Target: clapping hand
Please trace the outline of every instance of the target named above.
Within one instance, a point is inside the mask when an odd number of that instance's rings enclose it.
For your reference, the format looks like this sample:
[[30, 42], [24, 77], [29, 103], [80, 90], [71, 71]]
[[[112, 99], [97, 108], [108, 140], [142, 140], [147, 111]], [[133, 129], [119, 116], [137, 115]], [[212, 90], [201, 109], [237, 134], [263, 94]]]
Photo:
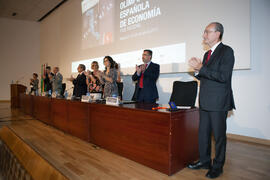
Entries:
[[143, 64], [139, 67], [141, 67], [141, 72], [142, 70], [143, 74], [146, 69], [146, 66], [147, 65]]
[[201, 59], [194, 57], [193, 57], [187, 62], [189, 62], [189, 66], [193, 68], [195, 71], [199, 71], [203, 65], [202, 64]]
[[49, 79], [53, 79], [51, 78], [53, 77], [51, 73], [48, 74]]
[[97, 71], [96, 74], [97, 77], [100, 78], [103, 76], [103, 72], [99, 71]]
[[70, 78], [67, 78], [67, 80], [72, 81], [75, 79], [73, 77], [72, 74]]
[[86, 77], [88, 77], [90, 75], [90, 71], [88, 70], [83, 72]]
[[141, 66], [136, 65], [136, 70], [137, 74], [141, 74], [142, 71]]

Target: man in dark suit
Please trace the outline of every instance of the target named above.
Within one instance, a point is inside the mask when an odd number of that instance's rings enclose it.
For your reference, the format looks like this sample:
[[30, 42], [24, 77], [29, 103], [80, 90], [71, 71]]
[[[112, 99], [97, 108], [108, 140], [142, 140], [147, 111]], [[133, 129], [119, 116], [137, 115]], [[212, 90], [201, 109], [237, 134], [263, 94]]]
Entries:
[[[199, 153], [200, 157], [199, 161], [188, 165], [189, 168], [194, 169], [210, 169], [206, 175], [209, 178], [215, 178], [222, 174], [225, 161], [226, 145], [226, 120], [228, 111], [235, 109], [233, 94], [231, 84], [232, 73], [235, 59], [234, 58], [234, 53], [231, 47], [225, 45], [221, 42], [224, 30], [222, 24], [215, 22], [209, 24], [206, 28], [203, 35], [204, 43], [210, 47], [210, 50], [204, 54], [203, 62], [199, 59], [194, 57], [189, 60], [189, 64], [195, 71], [195, 77], [200, 80], [200, 92], [199, 99], [200, 113], [199, 136]], [[211, 158], [211, 135], [212, 131], [215, 139], [215, 157], [212, 165]]]
[[77, 97], [81, 97], [82, 95], [86, 95], [87, 91], [86, 77], [85, 73], [85, 69], [86, 69], [84, 64], [79, 64], [78, 68], [77, 69], [78, 73], [79, 73], [76, 79], [75, 79], [72, 77], [68, 79], [73, 83], [74, 87], [73, 92], [73, 96]]
[[45, 91], [47, 92], [52, 90], [52, 84], [50, 80], [50, 76], [51, 77], [55, 75], [51, 72], [51, 67], [50, 66], [46, 66], [46, 72], [43, 76], [45, 87]]
[[136, 65], [136, 72], [133, 74], [132, 79], [133, 81], [137, 81], [136, 85], [137, 91], [135, 95], [137, 101], [140, 102], [151, 103], [155, 103], [158, 98], [158, 93], [157, 89], [156, 82], [159, 76], [160, 71], [160, 67], [159, 65], [152, 62], [151, 63], [152, 55], [153, 54], [151, 50], [144, 50], [142, 56], [143, 64], [139, 66]]

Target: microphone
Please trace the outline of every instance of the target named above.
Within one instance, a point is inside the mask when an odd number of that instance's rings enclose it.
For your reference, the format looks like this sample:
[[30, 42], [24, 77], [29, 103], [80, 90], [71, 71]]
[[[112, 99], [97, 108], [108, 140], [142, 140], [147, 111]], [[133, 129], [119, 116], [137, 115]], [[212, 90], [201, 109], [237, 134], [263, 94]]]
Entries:
[[[28, 85], [27, 86], [28, 82], [27, 84], [28, 80], [26, 83], [25, 78], [30, 75], [29, 74], [28, 72], [27, 74], [25, 74], [19, 78], [17, 80], [16, 78], [15, 84], [19, 84], [19, 83], [27, 87]], [[13, 80], [12, 79], [12, 84], [14, 84]]]
[[26, 74], [24, 75], [16, 80], [17, 81], [15, 81], [17, 85], [20, 81], [21, 80], [25, 78]]

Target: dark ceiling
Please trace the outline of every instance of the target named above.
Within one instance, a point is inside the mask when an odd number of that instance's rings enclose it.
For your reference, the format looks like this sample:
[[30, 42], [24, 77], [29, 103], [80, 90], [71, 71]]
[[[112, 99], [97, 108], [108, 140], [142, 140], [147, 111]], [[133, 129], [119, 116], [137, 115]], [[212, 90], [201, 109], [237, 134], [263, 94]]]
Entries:
[[65, 2], [68, 0], [0, 0], [0, 17], [15, 19], [20, 20], [36, 21], [40, 21], [42, 20], [53, 11]]

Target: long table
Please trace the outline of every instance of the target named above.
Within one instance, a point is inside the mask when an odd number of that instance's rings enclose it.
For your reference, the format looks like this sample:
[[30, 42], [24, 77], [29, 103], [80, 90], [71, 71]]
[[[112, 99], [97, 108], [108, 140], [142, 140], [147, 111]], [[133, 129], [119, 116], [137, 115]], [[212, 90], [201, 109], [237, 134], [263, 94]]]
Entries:
[[168, 175], [171, 175], [184, 168], [190, 162], [198, 159], [198, 136], [199, 116], [198, 109], [194, 108], [186, 110], [180, 110], [175, 112], [171, 112], [164, 110], [152, 110], [152, 104], [125, 104], [117, 106], [112, 106], [104, 104], [90, 103], [86, 103], [75, 101], [22, 94], [20, 94], [20, 108], [23, 112], [32, 116], [39, 120], [60, 130], [120, 155], [152, 168]]

